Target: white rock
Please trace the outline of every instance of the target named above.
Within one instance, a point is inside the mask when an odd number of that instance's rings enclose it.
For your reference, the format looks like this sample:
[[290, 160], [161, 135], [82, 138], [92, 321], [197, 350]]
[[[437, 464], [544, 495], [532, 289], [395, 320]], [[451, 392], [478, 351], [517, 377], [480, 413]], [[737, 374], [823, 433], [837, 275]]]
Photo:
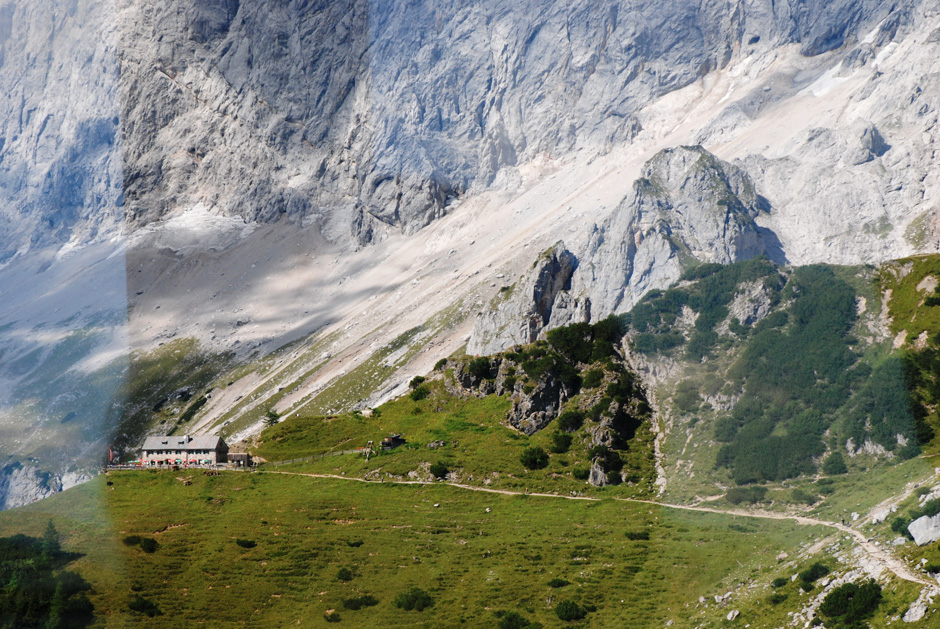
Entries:
[[940, 514], [933, 516], [923, 516], [915, 520], [908, 526], [908, 530], [914, 539], [915, 543], [921, 546], [940, 540]]

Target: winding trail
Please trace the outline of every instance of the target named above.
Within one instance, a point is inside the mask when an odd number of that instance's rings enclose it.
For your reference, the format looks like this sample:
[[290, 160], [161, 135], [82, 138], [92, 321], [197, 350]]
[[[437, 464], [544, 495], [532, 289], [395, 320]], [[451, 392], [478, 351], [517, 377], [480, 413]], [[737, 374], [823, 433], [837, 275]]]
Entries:
[[[814, 525], [828, 527], [851, 536], [874, 563], [888, 570], [900, 579], [919, 584], [931, 588], [940, 594], [940, 587], [937, 582], [929, 580], [915, 573], [905, 564], [872, 542], [860, 531], [839, 523], [804, 516], [790, 515], [761, 511], [727, 510], [696, 506], [674, 504], [652, 500], [612, 497], [614, 501], [651, 505], [663, 508], [750, 518], [793, 521], [798, 524], [810, 526]], [[549, 493], [527, 492], [483, 487], [443, 481], [431, 483], [424, 481], [402, 481], [372, 480], [328, 474], [275, 471], [263, 471], [255, 473], [276, 474], [358, 482], [367, 484], [428, 485], [444, 485], [471, 491], [511, 496], [527, 496], [595, 502], [600, 502], [605, 499], [595, 497], [563, 495]]]

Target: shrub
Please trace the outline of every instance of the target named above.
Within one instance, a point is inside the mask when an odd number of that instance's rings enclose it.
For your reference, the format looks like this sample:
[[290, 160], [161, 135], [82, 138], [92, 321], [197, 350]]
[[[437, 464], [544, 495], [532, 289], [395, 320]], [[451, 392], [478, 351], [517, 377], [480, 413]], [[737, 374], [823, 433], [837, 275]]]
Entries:
[[378, 604], [378, 599], [370, 595], [362, 595], [362, 596], [346, 599], [343, 600], [343, 608], [350, 610], [358, 610], [364, 607], [370, 607]]
[[426, 378], [422, 376], [415, 376], [409, 383], [410, 389], [414, 390], [426, 381]]
[[827, 457], [822, 466], [822, 471], [828, 475], [838, 475], [845, 474], [849, 472], [841, 453], [837, 452], [833, 452]]
[[585, 375], [583, 381], [583, 387], [589, 389], [595, 388], [601, 384], [604, 373], [602, 369], [590, 369]]
[[142, 538], [138, 535], [129, 535], [124, 537], [122, 541], [125, 545], [130, 546], [135, 546], [140, 544]]
[[578, 410], [569, 410], [562, 413], [558, 418], [558, 428], [566, 432], [573, 432], [579, 429], [583, 425], [584, 413]]
[[582, 467], [577, 467], [572, 469], [572, 475], [575, 479], [585, 481], [590, 477], [590, 469]]
[[648, 541], [650, 538], [650, 534], [648, 530], [641, 530], [639, 531], [628, 531], [624, 534], [627, 538], [633, 541]]
[[571, 583], [566, 580], [557, 577], [550, 580], [547, 585], [552, 588], [558, 588], [566, 586]]
[[[543, 624], [535, 621], [530, 621], [516, 612], [510, 612], [502, 615], [497, 629], [543, 629]], [[530, 612], [535, 611], [530, 607], [526, 607], [525, 610]]]
[[441, 479], [445, 478], [449, 472], [448, 467], [443, 462], [439, 461], [430, 466], [430, 473], [435, 477]]
[[940, 573], [940, 564], [930, 563], [924, 566], [924, 571], [931, 574], [935, 574]]
[[804, 592], [808, 593], [814, 590], [814, 585], [812, 582], [802, 581], [801, 580], [800, 587]]
[[586, 611], [580, 607], [577, 603], [569, 600], [559, 602], [555, 609], [555, 612], [559, 619], [563, 621], [574, 621], [583, 619], [586, 615]]
[[556, 432], [551, 437], [552, 443], [550, 449], [552, 453], [561, 454], [567, 452], [570, 448], [572, 441], [572, 436], [566, 433]]
[[478, 357], [470, 361], [467, 368], [467, 372], [473, 377], [479, 379], [489, 379], [492, 377], [491, 372], [491, 368], [489, 359], [485, 357]]
[[813, 564], [805, 570], [799, 573], [799, 578], [804, 582], [811, 583], [824, 576], [830, 573], [830, 569], [822, 564], [817, 562]]
[[162, 612], [156, 604], [136, 593], [128, 602], [128, 607], [132, 610], [152, 618], [153, 617], [162, 615]]
[[547, 333], [547, 340], [557, 351], [571, 360], [584, 363], [591, 361], [591, 334], [592, 330], [590, 324], [584, 323], [576, 323], [571, 325], [551, 330]]
[[786, 586], [790, 582], [788, 578], [783, 577], [775, 578], [771, 584], [773, 588], [778, 588]]
[[772, 593], [768, 598], [768, 602], [774, 605], [781, 603], [787, 599], [786, 595], [779, 593]]
[[912, 537], [908, 529], [911, 520], [900, 516], [894, 518], [891, 523], [891, 530], [894, 532], [907, 537], [912, 539]]
[[244, 539], [236, 539], [235, 542], [238, 546], [248, 549], [256, 547], [256, 542], [252, 540]]
[[756, 486], [751, 487], [735, 487], [729, 490], [725, 497], [728, 502], [735, 505], [745, 502], [752, 504], [762, 501], [766, 495], [767, 491], [766, 487]]
[[540, 446], [532, 446], [524, 450], [520, 457], [520, 461], [527, 469], [531, 470], [542, 469], [548, 466], [549, 462], [549, 456]]
[[337, 573], [336, 577], [338, 581], [348, 582], [354, 578], [353, 572], [347, 567], [341, 567]]
[[506, 376], [504, 383], [504, 389], [507, 391], [513, 391], [517, 382], [517, 376]]
[[399, 593], [393, 601], [393, 605], [398, 608], [410, 611], [422, 611], [433, 605], [433, 600], [428, 593], [418, 588], [414, 587], [409, 590]]
[[792, 490], [792, 501], [809, 505], [815, 504], [817, 501], [817, 497], [804, 490], [799, 488], [797, 488]]
[[157, 550], [158, 544], [156, 540], [152, 538], [141, 538], [139, 543], [140, 547], [144, 552], [148, 553], [152, 553]]
[[819, 608], [820, 613], [832, 619], [837, 620], [847, 626], [855, 625], [874, 614], [881, 601], [881, 586], [873, 580], [869, 580], [860, 586], [855, 583], [846, 583], [836, 588], [825, 597]]
[[539, 629], [542, 627], [541, 623], [533, 622], [530, 621], [516, 612], [506, 612], [501, 617], [497, 625], [498, 629]]
[[420, 385], [412, 391], [409, 396], [414, 401], [420, 401], [427, 398], [430, 393], [430, 389], [424, 385]]
[[591, 459], [598, 463], [605, 473], [616, 472], [621, 470], [623, 466], [623, 462], [618, 452], [611, 449], [607, 446], [602, 444], [594, 447], [588, 453]]
[[336, 623], [341, 621], [340, 614], [333, 610], [324, 613], [324, 618], [326, 622], [331, 623]]
[[448, 364], [448, 360], [445, 358], [441, 359], [435, 363], [433, 370], [435, 371], [439, 371], [443, 369]]
[[347, 546], [355, 548], [361, 547], [362, 546], [364, 542], [361, 540], [354, 540], [356, 541], [347, 540], [346, 542]]

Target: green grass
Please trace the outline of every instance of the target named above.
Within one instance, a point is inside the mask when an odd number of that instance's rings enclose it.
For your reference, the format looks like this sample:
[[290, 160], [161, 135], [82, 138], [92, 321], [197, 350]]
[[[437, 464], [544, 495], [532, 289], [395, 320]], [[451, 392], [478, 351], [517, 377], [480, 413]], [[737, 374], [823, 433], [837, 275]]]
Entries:
[[[228, 473], [212, 478], [197, 472], [141, 472], [110, 473], [111, 487], [104, 486], [105, 477], [29, 507], [0, 514], [0, 536], [18, 532], [39, 533], [50, 516], [63, 534], [63, 547], [85, 554], [73, 566], [95, 587], [91, 595], [102, 626], [121, 627], [143, 619], [126, 607], [133, 593], [155, 603], [165, 614], [146, 621], [150, 627], [186, 626], [211, 617], [215, 623], [260, 626], [301, 626], [337, 609], [348, 626], [496, 627], [495, 610], [517, 611], [548, 626], [558, 626], [553, 610], [561, 596], [598, 609], [587, 617], [590, 626], [660, 627], [670, 620], [684, 627], [691, 615], [706, 623], [717, 622], [728, 610], [696, 607], [697, 599], [734, 590], [742, 607], [755, 597], [740, 585], [750, 578], [770, 582], [778, 573], [772, 558], [782, 551], [791, 552], [816, 530], [788, 523], [677, 511], [644, 504], [485, 494], [441, 485], [418, 486], [361, 483], [259, 473]], [[393, 597], [415, 585], [431, 594], [435, 606], [418, 614], [394, 608]], [[149, 554], [119, 541], [130, 534], [156, 538], [159, 548]], [[342, 600], [371, 595], [379, 604], [352, 611], [343, 609]], [[630, 540], [627, 531], [649, 531], [650, 540]], [[755, 605], [771, 627], [786, 606], [769, 615]], [[557, 578], [571, 582], [559, 593], [547, 584]], [[354, 575], [348, 582], [335, 578], [343, 567]], [[237, 545], [238, 539], [255, 541], [253, 549]]]
[[890, 290], [889, 312], [892, 332], [896, 334], [904, 331], [909, 342], [914, 341], [923, 331], [933, 334], [940, 330], [940, 307], [925, 307], [925, 300], [934, 296], [934, 291], [918, 290], [917, 286], [929, 275], [940, 281], [940, 255], [926, 255], [899, 260], [884, 264], [880, 271], [881, 282], [884, 290]]
[[[431, 391], [429, 397], [417, 402], [406, 396], [382, 406], [377, 415], [369, 418], [350, 413], [324, 417], [296, 417], [264, 431], [255, 453], [269, 461], [282, 461], [363, 447], [372, 440], [378, 452], [367, 461], [363, 455], [348, 454], [291, 465], [283, 469], [324, 474], [341, 474], [363, 478], [431, 480], [428, 465], [440, 461], [455, 472], [459, 481], [479, 485], [522, 489], [539, 487], [547, 491], [595, 491], [589, 485], [572, 477], [573, 468], [589, 466], [586, 428], [575, 434], [575, 443], [568, 453], [551, 455], [548, 468], [539, 470], [526, 470], [519, 457], [526, 448], [535, 445], [550, 449], [554, 424], [530, 437], [508, 427], [504, 421], [511, 402], [505, 397], [496, 396], [459, 398], [447, 392], [441, 380], [426, 382]], [[639, 429], [624, 455], [626, 473], [636, 474], [642, 481], [634, 485], [623, 485], [602, 490], [623, 495], [647, 495], [653, 478], [652, 437], [647, 424]], [[401, 434], [408, 443], [393, 450], [383, 452], [377, 449], [381, 440], [392, 434]], [[444, 441], [443, 447], [429, 449], [428, 443]]]

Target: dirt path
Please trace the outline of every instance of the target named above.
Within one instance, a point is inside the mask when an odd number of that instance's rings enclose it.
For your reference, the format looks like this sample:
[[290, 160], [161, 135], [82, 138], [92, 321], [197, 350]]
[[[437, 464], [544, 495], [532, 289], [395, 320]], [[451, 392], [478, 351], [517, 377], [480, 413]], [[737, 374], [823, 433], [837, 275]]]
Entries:
[[[696, 506], [681, 505], [649, 500], [625, 498], [611, 498], [616, 501], [652, 505], [663, 508], [760, 519], [789, 520], [801, 525], [814, 525], [828, 527], [850, 535], [872, 561], [888, 570], [901, 579], [929, 587], [940, 593], [940, 588], [937, 583], [915, 573], [905, 564], [869, 540], [863, 533], [848, 526], [838, 523], [809, 517], [759, 511], [727, 510]], [[266, 471], [259, 473], [288, 475], [337, 480], [353, 481], [370, 484], [431, 485], [445, 485], [471, 491], [511, 496], [520, 495], [571, 500], [599, 502], [603, 499], [594, 497], [562, 495], [549, 493], [527, 492], [482, 487], [450, 482], [398, 481], [370, 480], [337, 475], [275, 471]]]

